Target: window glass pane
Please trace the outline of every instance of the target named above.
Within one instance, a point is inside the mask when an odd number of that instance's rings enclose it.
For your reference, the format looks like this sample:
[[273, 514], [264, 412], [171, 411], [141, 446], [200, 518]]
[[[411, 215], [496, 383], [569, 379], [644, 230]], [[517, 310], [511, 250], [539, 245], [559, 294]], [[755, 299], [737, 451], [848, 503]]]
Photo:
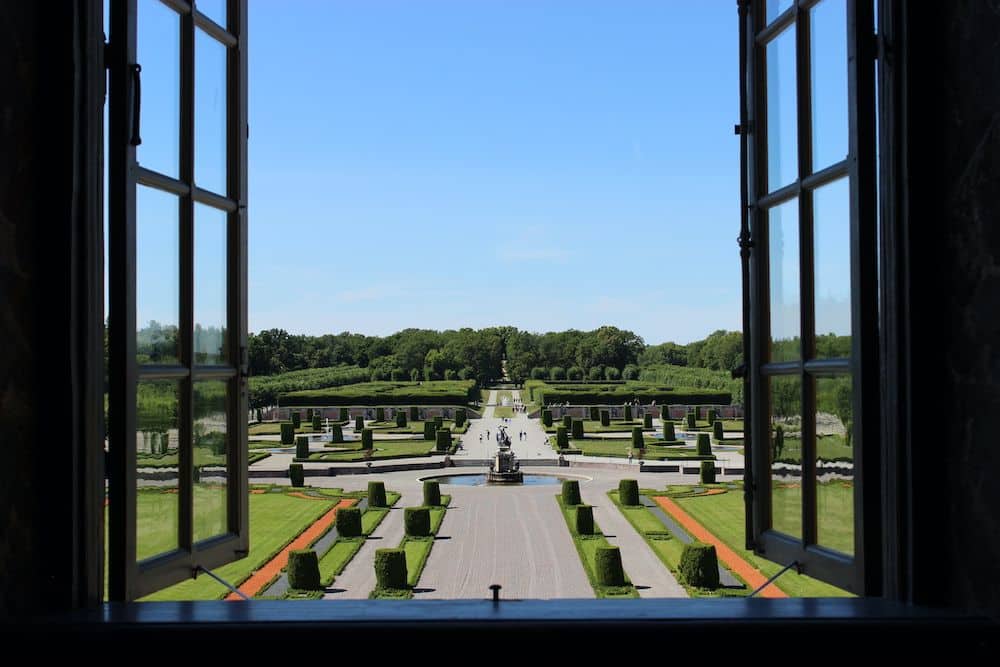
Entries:
[[179, 177], [180, 59], [180, 16], [157, 0], [139, 0], [137, 7], [137, 61], [142, 68], [141, 77], [140, 144], [137, 148], [137, 161], [142, 166], [175, 178]]
[[194, 418], [193, 433], [195, 474], [193, 536], [196, 542], [200, 540], [227, 532], [227, 505], [226, 501], [228, 437], [227, 410], [227, 381], [198, 381], [194, 383]]
[[178, 325], [179, 321], [179, 247], [178, 198], [172, 194], [137, 185], [136, 202], [136, 315], [137, 337], [136, 344], [137, 364], [173, 364], [179, 361]]
[[847, 56], [846, 3], [842, 0], [824, 0], [810, 10], [810, 58], [812, 94], [812, 168], [816, 171], [845, 159], [848, 153]]
[[227, 79], [226, 58], [227, 48], [198, 28], [195, 40], [195, 181], [198, 187], [223, 195], [227, 194], [226, 163], [226, 83]]
[[770, 361], [787, 361], [800, 359], [799, 327], [800, 323], [798, 199], [794, 199], [768, 211], [769, 282], [770, 306], [770, 330], [771, 334]]
[[798, 177], [797, 154], [797, 117], [796, 106], [795, 33], [796, 27], [792, 25], [766, 45], [766, 77], [768, 190], [773, 191], [794, 181]]
[[770, 23], [776, 19], [779, 15], [792, 6], [794, 0], [767, 0], [766, 5], [766, 22]]
[[802, 499], [801, 486], [802, 458], [801, 426], [802, 422], [801, 397], [801, 380], [799, 375], [770, 376], [770, 433], [772, 485], [772, 528], [788, 535], [801, 537]]
[[817, 409], [815, 420], [817, 439], [816, 453], [817, 475], [817, 543], [847, 554], [854, 554], [854, 522], [853, 455], [851, 431], [853, 425], [852, 410], [852, 379], [850, 375], [820, 377], [815, 380]]
[[227, 19], [226, 8], [226, 0], [197, 0], [196, 5], [197, 10], [211, 19], [216, 23], [225, 28]]
[[194, 295], [194, 358], [197, 365], [226, 364], [227, 280], [227, 212], [196, 203], [194, 226], [194, 260], [195, 264]]
[[179, 384], [176, 380], [144, 380], [137, 383], [136, 416], [137, 490], [136, 515], [136, 556], [138, 561], [175, 550], [178, 545], [178, 494]]
[[850, 211], [849, 192], [849, 180], [844, 178], [814, 191], [814, 249], [816, 357], [850, 357], [851, 335]]

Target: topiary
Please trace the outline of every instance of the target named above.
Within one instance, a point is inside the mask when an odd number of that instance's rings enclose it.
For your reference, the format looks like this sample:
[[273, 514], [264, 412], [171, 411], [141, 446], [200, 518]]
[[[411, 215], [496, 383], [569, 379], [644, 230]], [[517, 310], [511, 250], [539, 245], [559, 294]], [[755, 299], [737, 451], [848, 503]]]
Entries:
[[295, 457], [299, 459], [307, 459], [309, 456], [309, 441], [307, 436], [297, 436], [295, 444], [296, 446], [296, 452]]
[[388, 507], [384, 482], [380, 481], [369, 481], [367, 487], [368, 507]]
[[719, 587], [719, 576], [717, 556], [715, 546], [698, 542], [694, 542], [684, 545], [680, 559], [678, 569], [680, 576], [688, 585], [701, 588], [715, 589]]
[[424, 506], [433, 507], [441, 506], [441, 500], [440, 485], [438, 481], [434, 480], [425, 480], [423, 483], [423, 502]]
[[663, 422], [663, 431], [664, 441], [676, 441], [676, 435], [674, 425], [674, 423], [668, 419]]
[[356, 432], [361, 432], [364, 428], [364, 420], [363, 416], [357, 416], [355, 419], [355, 425], [354, 427]]
[[781, 456], [784, 445], [784, 430], [781, 425], [775, 425], [774, 436], [772, 444], [772, 460], [778, 460]]
[[405, 412], [401, 410], [398, 410], [395, 415], [396, 427], [405, 427], [407, 424], [407, 417]]
[[564, 415], [562, 418], [563, 425], [569, 432], [572, 428], [572, 424], [573, 420], [572, 416], [568, 415]]
[[281, 444], [286, 445], [290, 445], [294, 443], [294, 424], [290, 422], [283, 422], [280, 424]]
[[406, 535], [412, 537], [424, 537], [430, 535], [430, 513], [428, 507], [409, 507], [404, 509], [404, 527]]
[[293, 463], [289, 465], [289, 473], [290, 483], [292, 487], [298, 487], [300, 488], [304, 486], [304, 471], [301, 463]]
[[443, 426], [443, 416], [437, 416], [433, 418], [433, 422], [435, 426], [435, 431], [440, 430]]
[[624, 413], [623, 420], [626, 421], [631, 421], [633, 417], [632, 413], [632, 409], [630, 405], [625, 405], [624, 409]]
[[578, 480], [563, 480], [561, 497], [564, 505], [569, 506], [573, 506], [581, 504], [581, 498], [579, 484]]
[[551, 427], [553, 423], [553, 417], [551, 409], [544, 409], [541, 414], [542, 418], [543, 425], [546, 427]]
[[339, 424], [333, 424], [331, 427], [331, 442], [336, 443], [340, 443], [344, 442], [342, 426]]
[[700, 482], [703, 484], [714, 484], [716, 481], [716, 473], [714, 461], [702, 461], [700, 465]]
[[436, 430], [436, 450], [440, 452], [444, 452], [448, 451], [452, 444], [451, 433], [450, 429], [443, 428]]
[[365, 450], [369, 450], [373, 449], [373, 430], [369, 428], [363, 428], [361, 434], [361, 449]]
[[651, 413], [645, 413], [643, 416], [643, 429], [652, 429], [653, 425], [653, 417]]
[[465, 408], [457, 408], [455, 412], [455, 418], [454, 420], [456, 428], [462, 427], [465, 423], [467, 419], [467, 412]]
[[362, 517], [360, 509], [354, 507], [338, 509], [336, 515], [336, 524], [337, 534], [341, 537], [360, 537], [362, 534]]
[[310, 422], [311, 422], [314, 416], [314, 410], [311, 408], [307, 408], [306, 413], [306, 420]]
[[317, 554], [311, 549], [289, 551], [287, 566], [288, 581], [290, 588], [304, 590], [322, 590]]
[[317, 432], [322, 429], [322, 423], [321, 418], [318, 414], [314, 414], [311, 419], [312, 431]]
[[632, 428], [632, 447], [635, 449], [640, 449], [644, 448], [644, 444], [643, 431], [641, 427], [636, 426]]
[[345, 407], [341, 407], [339, 410], [339, 417], [338, 421], [346, 422], [349, 421], [350, 417], [349, 413], [349, 409]]
[[696, 428], [696, 418], [695, 413], [691, 412], [686, 413], [686, 424], [688, 429], [692, 429]]
[[624, 506], [632, 507], [640, 505], [639, 490], [637, 480], [631, 479], [622, 479], [619, 483], [618, 491], [619, 495], [619, 502]]
[[419, 408], [416, 406], [411, 406], [409, 409], [409, 417], [410, 421], [419, 421]]
[[436, 439], [436, 434], [435, 426], [433, 421], [424, 421], [423, 424], [423, 439], [426, 440], [432, 441]]
[[375, 420], [381, 422], [385, 420], [385, 412], [383, 407], [376, 407], [375, 412]]
[[404, 549], [395, 548], [391, 549], [381, 548], [375, 550], [374, 565], [377, 587], [384, 589], [406, 589], [408, 576]]
[[301, 424], [301, 414], [297, 411], [292, 411], [290, 414], [290, 419], [293, 426], [296, 430], [300, 428]]
[[709, 434], [701, 432], [697, 434], [696, 449], [698, 456], [709, 456], [712, 454]]
[[584, 535], [591, 535], [595, 532], [594, 527], [593, 510], [592, 506], [586, 505], [577, 505], [575, 515], [575, 527], [577, 534]]
[[556, 439], [557, 449], [563, 449], [569, 447], [569, 442], [565, 426], [558, 426], [556, 430]]
[[572, 437], [575, 439], [582, 439], [584, 436], [584, 424], [582, 420], [573, 420], [571, 429], [572, 431]]
[[599, 585], [604, 586], [623, 586], [625, 582], [624, 572], [622, 564], [620, 551], [617, 546], [598, 546], [595, 555], [595, 573]]
[[721, 420], [715, 420], [713, 423], [713, 437], [718, 441], [722, 441], [724, 438], [724, 433], [723, 424]]
[[600, 410], [600, 421], [603, 426], [610, 426], [610, 410]]
[[600, 418], [600, 412], [598, 406], [590, 406], [589, 411], [589, 419], [592, 421], [598, 421]]
[[710, 408], [706, 410], [706, 420], [709, 424], [713, 424], [716, 420], [717, 416], [717, 410]]

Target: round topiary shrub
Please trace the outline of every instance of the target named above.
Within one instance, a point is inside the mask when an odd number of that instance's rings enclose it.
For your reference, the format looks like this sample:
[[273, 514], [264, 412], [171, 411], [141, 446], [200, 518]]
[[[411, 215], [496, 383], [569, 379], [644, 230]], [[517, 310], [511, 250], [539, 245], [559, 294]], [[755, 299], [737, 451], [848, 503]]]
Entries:
[[290, 414], [290, 420], [293, 425], [294, 429], [299, 429], [301, 425], [301, 414], [297, 411], [292, 411]]
[[696, 420], [695, 413], [689, 411], [686, 415], [686, 424], [688, 429], [692, 429], [696, 428]]
[[600, 410], [600, 421], [603, 426], [610, 426], [610, 410]]
[[715, 546], [699, 542], [695, 542], [688, 544], [684, 544], [678, 568], [680, 576], [688, 585], [701, 588], [715, 589], [719, 587], [719, 573], [717, 556]]
[[620, 480], [618, 489], [619, 493], [619, 502], [624, 506], [640, 506], [639, 489], [637, 480], [631, 479]]
[[454, 420], [456, 428], [462, 427], [465, 423], [467, 419], [467, 412], [465, 408], [457, 408], [455, 414], [455, 418]]
[[304, 471], [301, 463], [293, 463], [289, 465], [289, 473], [290, 483], [292, 487], [304, 487]]
[[345, 407], [341, 407], [339, 410], [339, 415], [338, 420], [343, 422], [347, 422], [350, 418], [349, 413], [349, 409]]
[[362, 515], [360, 509], [354, 507], [338, 509], [336, 515], [336, 524], [337, 534], [341, 537], [360, 537], [362, 534]]
[[578, 505], [575, 514], [575, 528], [577, 533], [581, 535], [590, 535], [594, 534], [594, 527], [593, 510], [592, 506], [586, 505]]
[[651, 429], [653, 426], [653, 418], [652, 414], [647, 412], [643, 416], [643, 429]]
[[571, 429], [572, 431], [572, 437], [575, 439], [582, 439], [584, 436], [584, 425], [583, 420], [573, 420]]
[[556, 432], [557, 448], [562, 449], [569, 447], [569, 442], [566, 427], [564, 426], [558, 426]]
[[317, 555], [312, 549], [291, 550], [288, 555], [287, 570], [289, 586], [294, 589], [307, 590], [322, 590]]
[[696, 447], [698, 456], [709, 456], [712, 454], [711, 447], [711, 440], [708, 433], [698, 433], [697, 436]]
[[599, 585], [606, 586], [623, 586], [625, 582], [624, 572], [622, 564], [620, 551], [617, 546], [598, 546], [595, 555], [595, 573]]
[[581, 498], [579, 484], [578, 480], [563, 480], [562, 483], [562, 493], [561, 493], [563, 504], [567, 506], [581, 505]]
[[416, 406], [410, 406], [409, 411], [409, 417], [410, 421], [419, 421], [419, 408]]
[[355, 419], [355, 425], [354, 427], [356, 432], [359, 432], [364, 429], [364, 418], [361, 416], [357, 416]]
[[296, 446], [296, 458], [301, 459], [307, 459], [309, 456], [309, 441], [307, 436], [297, 436], [295, 444]]
[[714, 484], [716, 481], [716, 473], [714, 461], [702, 461], [700, 465], [700, 482], [703, 484]]
[[322, 422], [321, 418], [318, 414], [314, 414], [311, 420], [312, 429], [315, 433], [322, 429]]
[[551, 427], [553, 423], [553, 417], [551, 409], [545, 409], [541, 412], [543, 425], [546, 427]]
[[383, 407], [377, 407], [375, 411], [375, 420], [381, 422], [385, 420], [385, 412]]
[[598, 406], [590, 406], [589, 411], [589, 419], [592, 421], [598, 421], [600, 418], [600, 412]]
[[407, 589], [407, 578], [408, 578], [405, 553], [403, 549], [395, 548], [390, 549], [381, 548], [376, 550], [374, 560], [374, 565], [377, 587], [384, 589]]
[[342, 426], [339, 424], [332, 424], [331, 427], [331, 442], [336, 443], [340, 443], [344, 442]]
[[435, 449], [440, 452], [447, 452], [450, 448], [452, 444], [451, 429], [442, 428], [436, 431], [436, 444]]
[[632, 437], [631, 439], [633, 449], [640, 449], [644, 448], [644, 443], [643, 432], [642, 428], [637, 426], [632, 428]]
[[674, 423], [668, 419], [663, 422], [663, 436], [665, 441], [676, 441], [676, 435], [674, 425]]
[[388, 507], [384, 482], [380, 481], [369, 481], [367, 488], [368, 505], [375, 508]]
[[363, 428], [361, 434], [361, 449], [366, 449], [368, 450], [373, 449], [373, 430], [369, 428]]
[[405, 412], [401, 410], [398, 410], [395, 415], [396, 427], [405, 427], [407, 424], [407, 417]]
[[632, 413], [632, 409], [630, 405], [625, 405], [624, 410], [624, 418], [623, 416], [624, 421], [631, 421], [633, 417]]
[[716, 440], [721, 442], [724, 438], [724, 431], [723, 424], [721, 420], [717, 420], [713, 422], [713, 436]]
[[425, 480], [423, 483], [423, 502], [424, 506], [433, 507], [441, 506], [441, 500], [440, 485], [438, 481], [434, 480]]
[[562, 418], [563, 425], [568, 431], [571, 430], [572, 426], [573, 419], [571, 415], [564, 415]]
[[404, 509], [404, 527], [406, 535], [412, 537], [424, 537], [430, 535], [430, 515], [429, 508], [425, 507], [409, 507]]
[[281, 444], [286, 445], [290, 445], [294, 443], [294, 425], [290, 422], [283, 422], [280, 424]]

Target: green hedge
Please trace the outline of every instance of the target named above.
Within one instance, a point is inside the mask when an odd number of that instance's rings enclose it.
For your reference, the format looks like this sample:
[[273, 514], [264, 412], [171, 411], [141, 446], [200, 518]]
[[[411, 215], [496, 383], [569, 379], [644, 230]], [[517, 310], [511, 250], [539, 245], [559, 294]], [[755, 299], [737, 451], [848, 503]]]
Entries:
[[575, 515], [575, 528], [577, 533], [581, 535], [594, 535], [594, 527], [593, 508], [588, 505], [577, 505]]
[[403, 382], [379, 381], [292, 392], [283, 394], [279, 397], [280, 404], [288, 406], [381, 405], [463, 405], [475, 399], [476, 386], [474, 380], [448, 380], [446, 381]]
[[423, 483], [423, 506], [436, 507], [441, 505], [441, 500], [440, 485], [438, 481], [434, 480], [425, 480]]
[[322, 590], [317, 556], [316, 552], [310, 549], [289, 551], [287, 569], [289, 586], [294, 589], [307, 590]]
[[430, 512], [428, 507], [408, 507], [404, 509], [404, 523], [405, 535], [412, 537], [424, 537], [430, 535]]
[[573, 506], [581, 504], [581, 500], [580, 489], [578, 480], [562, 480], [562, 500], [565, 506]]
[[385, 411], [383, 407], [376, 407], [375, 412], [375, 420], [380, 422], [385, 421]]
[[294, 444], [294, 434], [295, 428], [293, 422], [283, 422], [280, 424], [281, 444], [286, 445]]
[[596, 406], [590, 406], [589, 411], [589, 419], [592, 421], [598, 421], [600, 418], [600, 409]]
[[361, 449], [366, 449], [368, 450], [373, 449], [373, 430], [370, 428], [363, 428], [361, 434]]
[[563, 415], [562, 420], [563, 425], [569, 432], [572, 428], [573, 418], [569, 415]]
[[308, 458], [309, 454], [309, 440], [307, 436], [297, 436], [295, 444], [296, 448], [296, 458], [303, 459]]
[[663, 423], [663, 433], [665, 441], [673, 441], [677, 440], [675, 430], [674, 423], [667, 418]]
[[321, 418], [318, 414], [314, 414], [311, 419], [312, 430], [317, 432], [322, 429], [322, 422]]
[[709, 424], [713, 424], [716, 420], [717, 416], [717, 411], [713, 408], [709, 408], [706, 412], [706, 420]]
[[620, 479], [618, 490], [619, 492], [619, 501], [623, 506], [632, 507], [641, 505], [639, 495], [639, 489], [637, 480], [631, 479]]
[[643, 431], [641, 427], [636, 426], [632, 428], [632, 433], [631, 442], [633, 449], [643, 449], [645, 445], [644, 444]]
[[686, 424], [688, 429], [692, 429], [696, 428], [696, 416], [694, 412], [688, 412], [686, 415]]
[[700, 465], [700, 482], [703, 484], [714, 484], [716, 481], [716, 476], [715, 465], [713, 461], [702, 461]]
[[567, 434], [566, 426], [558, 426], [556, 430], [556, 434], [557, 448], [561, 449], [565, 448], [569, 446], [569, 442]]
[[682, 551], [678, 568], [680, 576], [688, 585], [700, 588], [714, 589], [719, 587], [719, 576], [717, 555], [714, 545], [710, 545], [699, 542], [694, 542], [689, 544], [685, 544]]
[[467, 419], [467, 410], [464, 408], [457, 408], [455, 412], [455, 417], [454, 419], [455, 427], [458, 428], [462, 427], [465, 423]]
[[620, 551], [617, 546], [598, 546], [595, 555], [595, 574], [599, 585], [606, 586], [621, 586], [625, 585], [625, 580]]
[[424, 421], [423, 424], [423, 439], [429, 441], [435, 440], [436, 436], [436, 430], [435, 425], [433, 421]]
[[349, 409], [345, 407], [341, 407], [339, 410], [339, 421], [345, 422], [349, 421], [350, 417], [349, 413]]
[[360, 537], [362, 534], [362, 517], [360, 509], [354, 507], [337, 509], [336, 518], [336, 526], [337, 532], [340, 537]]
[[304, 487], [304, 471], [301, 463], [293, 463], [289, 465], [289, 473], [290, 483], [292, 487]]
[[713, 423], [713, 436], [716, 440], [721, 442], [724, 438], [724, 430], [722, 421], [716, 419]]
[[624, 408], [624, 418], [623, 416], [624, 421], [631, 421], [633, 418], [632, 408], [631, 405], [626, 405]]
[[697, 434], [696, 449], [698, 456], [709, 456], [712, 454], [711, 447], [711, 442], [709, 434], [701, 432]]
[[551, 409], [545, 409], [541, 412], [543, 425], [546, 427], [551, 427], [553, 423], [553, 415]]
[[439, 452], [446, 452], [450, 449], [452, 442], [451, 433], [450, 429], [444, 428], [436, 430], [435, 449]]
[[602, 426], [610, 426], [610, 410], [600, 410], [600, 421]]
[[407, 424], [407, 416], [404, 410], [400, 410], [396, 412], [395, 419], [397, 427], [405, 427]]
[[651, 413], [648, 412], [643, 415], [643, 429], [651, 429], [653, 426], [653, 417]]
[[437, 416], [433, 418], [433, 422], [435, 427], [435, 432], [443, 427], [443, 422], [444, 420], [442, 416]]
[[355, 419], [355, 424], [354, 428], [356, 432], [361, 432], [364, 428], [364, 420], [363, 416], [357, 416]]
[[584, 425], [583, 420], [576, 419], [572, 421], [572, 437], [575, 439], [582, 439], [584, 436]]
[[340, 443], [344, 442], [342, 426], [336, 423], [331, 425], [331, 442], [336, 443]]
[[290, 415], [290, 419], [292, 424], [295, 429], [299, 429], [301, 426], [301, 414], [297, 411], [291, 411]]
[[409, 406], [409, 417], [410, 421], [419, 421], [419, 410], [418, 406]]
[[376, 577], [377, 587], [383, 589], [407, 589], [407, 571], [405, 551], [399, 548], [388, 549], [382, 548], [376, 550], [374, 560], [374, 568]]
[[367, 486], [368, 506], [374, 508], [388, 507], [384, 482], [380, 481], [370, 481]]

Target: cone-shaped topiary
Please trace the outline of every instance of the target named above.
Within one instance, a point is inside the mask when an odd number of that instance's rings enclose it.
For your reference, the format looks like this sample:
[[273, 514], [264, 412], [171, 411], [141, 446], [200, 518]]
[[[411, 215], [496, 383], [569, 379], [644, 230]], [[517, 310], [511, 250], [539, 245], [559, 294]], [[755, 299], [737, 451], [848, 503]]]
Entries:
[[630, 405], [625, 405], [624, 412], [624, 418], [623, 416], [624, 421], [631, 421], [633, 417], [632, 413], [632, 409]]
[[581, 535], [590, 535], [594, 534], [594, 523], [592, 506], [586, 505], [578, 505], [575, 514], [575, 528], [577, 533]]
[[405, 411], [401, 410], [398, 410], [395, 415], [396, 427], [405, 427], [407, 424], [407, 417]]
[[423, 504], [428, 507], [441, 505], [441, 495], [439, 482], [435, 480], [425, 480], [423, 483]]
[[349, 421], [350, 417], [349, 413], [349, 409], [345, 407], [341, 407], [339, 410], [339, 415], [338, 420], [344, 422]]
[[336, 443], [340, 443], [344, 442], [343, 436], [343, 432], [342, 428], [340, 424], [332, 424], [331, 427], [331, 442]]
[[413, 537], [422, 537], [430, 535], [430, 513], [428, 507], [409, 507], [404, 509], [404, 523], [405, 535]]
[[296, 458], [301, 459], [307, 459], [309, 456], [309, 441], [307, 436], [297, 436], [295, 444], [296, 446]]
[[573, 418], [569, 415], [564, 415], [562, 419], [563, 425], [569, 432], [572, 427]]
[[312, 429], [315, 433], [322, 429], [322, 422], [321, 418], [318, 414], [314, 414], [311, 420]]
[[373, 448], [373, 430], [370, 428], [363, 428], [361, 434], [361, 449], [367, 449], [369, 450]]
[[716, 481], [716, 473], [714, 461], [702, 461], [700, 465], [700, 482], [703, 484], [714, 484]]
[[392, 549], [381, 548], [376, 550], [374, 560], [374, 566], [377, 584], [377, 588], [388, 589], [407, 589], [407, 578], [408, 578], [405, 553], [403, 549], [396, 548]]
[[717, 411], [710, 408], [706, 410], [706, 421], [710, 424], [714, 424], [717, 418]]
[[600, 410], [600, 421], [603, 426], [610, 426], [610, 410]]
[[572, 437], [575, 439], [582, 439], [584, 436], [584, 425], [583, 420], [573, 420], [572, 425]]
[[436, 431], [436, 450], [440, 452], [447, 452], [450, 448], [452, 444], [451, 432], [450, 429], [442, 428]]
[[663, 435], [665, 441], [676, 441], [676, 435], [674, 425], [674, 423], [668, 419], [663, 424]]
[[292, 411], [290, 414], [290, 419], [292, 424], [295, 429], [299, 429], [301, 425], [301, 414], [297, 411]]
[[551, 427], [553, 422], [553, 417], [551, 409], [544, 409], [541, 414], [542, 418], [543, 425], [546, 427]]
[[589, 419], [592, 421], [598, 421], [600, 418], [600, 412], [598, 406], [590, 406], [589, 411]]
[[643, 429], [649, 429], [653, 428], [653, 418], [652, 414], [647, 412], [643, 417]]
[[464, 425], [467, 419], [467, 410], [464, 408], [457, 408], [455, 412], [455, 418], [454, 420], [456, 428], [460, 427]]
[[625, 584], [625, 580], [620, 551], [617, 546], [598, 546], [595, 555], [595, 572], [598, 583], [603, 586], [621, 586]]
[[354, 507], [338, 509], [336, 515], [336, 524], [337, 534], [341, 537], [360, 537], [362, 534], [362, 517], [360, 509]]
[[423, 421], [424, 431], [423, 436], [424, 440], [435, 440], [436, 436], [435, 434], [436, 432], [435, 425], [433, 421]]
[[290, 588], [305, 590], [322, 590], [317, 556], [316, 552], [310, 549], [289, 551], [287, 566], [288, 581]]
[[359, 432], [364, 429], [364, 418], [361, 416], [357, 416], [355, 419], [355, 432]]
[[692, 429], [696, 428], [696, 420], [695, 413], [689, 411], [686, 415], [686, 424], [688, 429]]
[[636, 506], [640, 505], [639, 492], [637, 480], [631, 479], [622, 479], [619, 483], [619, 502], [624, 506]]
[[388, 506], [384, 482], [380, 481], [372, 481], [368, 483], [367, 489], [368, 503], [369, 507], [374, 507], [379, 508]]
[[304, 487], [304, 471], [301, 463], [293, 463], [289, 465], [289, 473], [290, 483], [292, 487]]
[[375, 419], [380, 422], [385, 420], [385, 412], [383, 407], [376, 407], [375, 414]]
[[712, 454], [711, 447], [711, 441], [708, 433], [698, 433], [696, 442], [697, 454], [699, 456], [709, 456]]
[[723, 424], [721, 420], [717, 420], [713, 422], [713, 437], [718, 441], [722, 441], [724, 438], [724, 433]]
[[556, 432], [557, 448], [562, 449], [567, 448], [569, 444], [566, 427], [564, 426], [557, 426]]
[[294, 425], [290, 422], [282, 422], [280, 426], [281, 438], [281, 444], [286, 445], [290, 445], [294, 443]]
[[419, 421], [419, 408], [416, 406], [411, 406], [409, 409], [409, 417], [410, 421]]
[[679, 563], [678, 570], [681, 577], [687, 584], [696, 587], [714, 589], [719, 587], [719, 573], [717, 556], [715, 546], [698, 542], [694, 542], [684, 545]]
[[641, 427], [633, 427], [632, 430], [632, 437], [631, 439], [633, 449], [640, 449], [644, 448], [643, 431]]
[[569, 506], [573, 506], [581, 504], [581, 498], [579, 484], [578, 480], [562, 480], [562, 500], [564, 505]]

